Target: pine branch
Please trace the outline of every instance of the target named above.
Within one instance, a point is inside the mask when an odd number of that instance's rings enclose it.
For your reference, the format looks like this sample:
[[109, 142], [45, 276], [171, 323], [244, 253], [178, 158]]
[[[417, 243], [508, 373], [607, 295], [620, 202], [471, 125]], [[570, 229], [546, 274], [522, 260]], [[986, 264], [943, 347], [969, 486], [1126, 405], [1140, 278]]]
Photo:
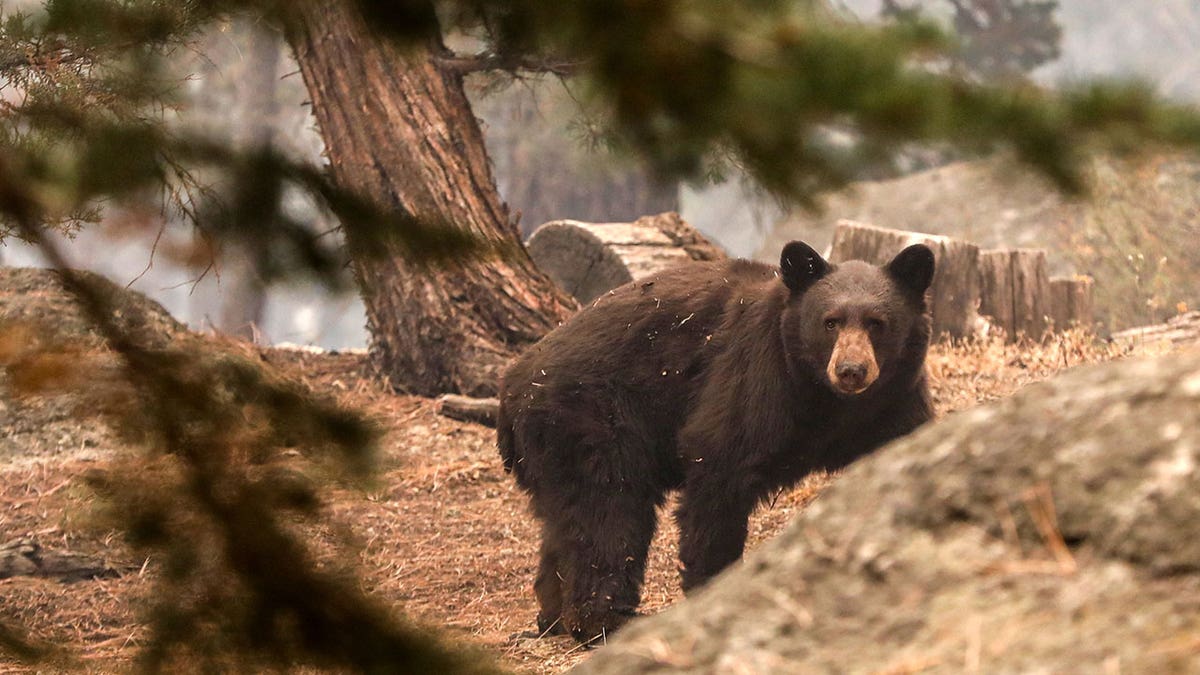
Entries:
[[[285, 664], [289, 659], [365, 672], [433, 672], [489, 674], [503, 672], [475, 651], [451, 648], [415, 626], [394, 619], [386, 608], [336, 575], [318, 569], [307, 547], [283, 523], [283, 507], [271, 500], [271, 486], [261, 479], [254, 480], [235, 469], [235, 447], [251, 435], [221, 433], [243, 413], [229, 414], [228, 392], [243, 387], [248, 399], [263, 405], [271, 426], [295, 428], [297, 419], [311, 419], [317, 423], [305, 432], [311, 440], [314, 432], [341, 447], [349, 460], [359, 459], [376, 433], [358, 416], [267, 380], [257, 369], [226, 362], [214, 368], [190, 350], [152, 349], [141, 344], [117, 322], [112, 300], [85, 274], [70, 268], [61, 250], [40, 227], [42, 204], [0, 155], [0, 210], [36, 245], [91, 324], [121, 361], [123, 378], [139, 392], [144, 409], [138, 418], [157, 438], [160, 453], [178, 458], [183, 472], [178, 484], [169, 488], [175, 501], [186, 500], [189, 514], [200, 517], [214, 531], [224, 556], [222, 585], [242, 593], [213, 614], [170, 599], [142, 660], [147, 671], [163, 671], [172, 650], [187, 642], [171, 629], [183, 625], [186, 632], [205, 622], [224, 621], [242, 641], [232, 647], [242, 658], [257, 659], [264, 655]], [[171, 535], [166, 513], [156, 513], [157, 523], [131, 518], [130, 536], [136, 540], [138, 526], [159, 535], [143, 536], [142, 545], [157, 545], [169, 559], [172, 547], [184, 551], [189, 560], [198, 556], [186, 550], [203, 536], [197, 531]], [[12, 628], [0, 623], [0, 646], [30, 659], [40, 654]], [[128, 496], [134, 484], [93, 477], [92, 488], [118, 498], [122, 489]], [[289, 492], [297, 509], [316, 501], [304, 486]], [[152, 486], [140, 485], [142, 495], [152, 492]]]
[[454, 54], [437, 58], [438, 64], [443, 70], [461, 75], [465, 75], [478, 72], [495, 71], [542, 73], [566, 77], [577, 73], [582, 65], [580, 61], [561, 58], [532, 55], [497, 53], [489, 50], [471, 55]]
[[56, 44], [48, 49], [44, 49], [38, 46], [30, 50], [22, 50], [0, 56], [0, 74], [7, 74], [15, 70], [30, 68], [42, 68], [69, 63], [88, 63], [94, 60], [91, 54], [73, 49], [62, 44]]

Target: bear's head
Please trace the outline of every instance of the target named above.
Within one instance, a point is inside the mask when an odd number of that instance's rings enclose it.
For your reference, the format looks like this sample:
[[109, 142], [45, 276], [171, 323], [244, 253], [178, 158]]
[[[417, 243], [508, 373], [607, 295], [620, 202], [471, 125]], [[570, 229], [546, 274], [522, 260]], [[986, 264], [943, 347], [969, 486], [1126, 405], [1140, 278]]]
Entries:
[[790, 242], [781, 254], [781, 276], [789, 295], [782, 319], [782, 336], [789, 369], [796, 377], [802, 372], [825, 383], [837, 393], [852, 398], [902, 373], [915, 378], [923, 363], [930, 336], [930, 324], [925, 296], [934, 275], [934, 255], [927, 246], [918, 244], [907, 247], [881, 268], [858, 260], [831, 265], [804, 242]]

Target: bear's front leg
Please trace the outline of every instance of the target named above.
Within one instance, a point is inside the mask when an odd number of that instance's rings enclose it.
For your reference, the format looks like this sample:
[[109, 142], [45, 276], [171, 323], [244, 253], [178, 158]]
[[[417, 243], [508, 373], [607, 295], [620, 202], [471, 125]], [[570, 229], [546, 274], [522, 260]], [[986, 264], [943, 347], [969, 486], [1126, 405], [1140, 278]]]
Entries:
[[742, 556], [747, 535], [747, 522], [757, 500], [750, 485], [738, 485], [738, 477], [709, 466], [706, 470], [695, 469], [685, 482], [680, 505], [674, 514], [680, 530], [680, 552], [682, 587], [686, 594], [703, 584]]

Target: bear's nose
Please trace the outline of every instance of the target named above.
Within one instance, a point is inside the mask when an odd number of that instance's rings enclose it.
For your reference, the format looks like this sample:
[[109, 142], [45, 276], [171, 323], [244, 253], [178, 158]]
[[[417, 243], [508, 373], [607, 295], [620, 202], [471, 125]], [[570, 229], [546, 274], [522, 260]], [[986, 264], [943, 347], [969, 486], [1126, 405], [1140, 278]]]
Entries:
[[844, 385], [849, 389], [856, 390], [862, 387], [865, 381], [868, 369], [866, 365], [858, 362], [841, 362], [837, 366], [835, 371], [840, 383]]

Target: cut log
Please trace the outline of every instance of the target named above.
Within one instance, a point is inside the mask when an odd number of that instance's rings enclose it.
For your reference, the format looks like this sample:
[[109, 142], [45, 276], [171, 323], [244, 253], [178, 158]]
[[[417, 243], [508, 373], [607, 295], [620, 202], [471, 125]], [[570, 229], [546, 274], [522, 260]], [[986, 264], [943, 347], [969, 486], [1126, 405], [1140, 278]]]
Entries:
[[1078, 326], [1091, 327], [1094, 321], [1093, 314], [1094, 309], [1093, 296], [1094, 282], [1092, 278], [1080, 275], [1068, 277], [1050, 278], [1050, 315], [1053, 321], [1055, 330], [1063, 330]]
[[1154, 344], [1161, 344], [1165, 346], [1175, 346], [1187, 344], [1200, 344], [1200, 311], [1190, 311], [1169, 319], [1166, 323], [1133, 328], [1114, 333], [1110, 339], [1119, 344], [1134, 346]]
[[83, 554], [67, 551], [57, 551], [43, 548], [39, 543], [27, 536], [0, 545], [0, 579], [18, 576], [34, 576], [55, 579], [66, 582], [70, 582], [119, 576], [120, 572], [101, 559]]
[[633, 223], [614, 223], [598, 224], [567, 220], [553, 221], [539, 227], [527, 243], [528, 251], [538, 266], [581, 303], [587, 303], [614, 288], [630, 281], [694, 260], [712, 260], [726, 257], [722, 251], [673, 212], [639, 219]]
[[498, 399], [493, 397], [483, 398], [474, 398], [460, 395], [448, 394], [437, 398], [436, 410], [439, 414], [457, 420], [475, 423], [494, 428], [496, 424], [498, 408]]
[[912, 244], [923, 243], [932, 248], [936, 261], [936, 269], [929, 296], [935, 338], [945, 334], [957, 338], [975, 334], [978, 326], [977, 308], [980, 296], [978, 272], [979, 247], [972, 243], [944, 236], [882, 228], [847, 220], [837, 222], [829, 258], [833, 263], [851, 260], [862, 260], [875, 264], [885, 264], [904, 248]]
[[657, 229], [669, 238], [674, 245], [683, 249], [691, 259], [705, 261], [726, 259], [728, 256], [726, 252], [707, 238], [698, 230], [683, 220], [678, 212], [665, 212], [655, 215], [645, 216], [636, 220], [633, 225], [641, 227], [651, 227]]

